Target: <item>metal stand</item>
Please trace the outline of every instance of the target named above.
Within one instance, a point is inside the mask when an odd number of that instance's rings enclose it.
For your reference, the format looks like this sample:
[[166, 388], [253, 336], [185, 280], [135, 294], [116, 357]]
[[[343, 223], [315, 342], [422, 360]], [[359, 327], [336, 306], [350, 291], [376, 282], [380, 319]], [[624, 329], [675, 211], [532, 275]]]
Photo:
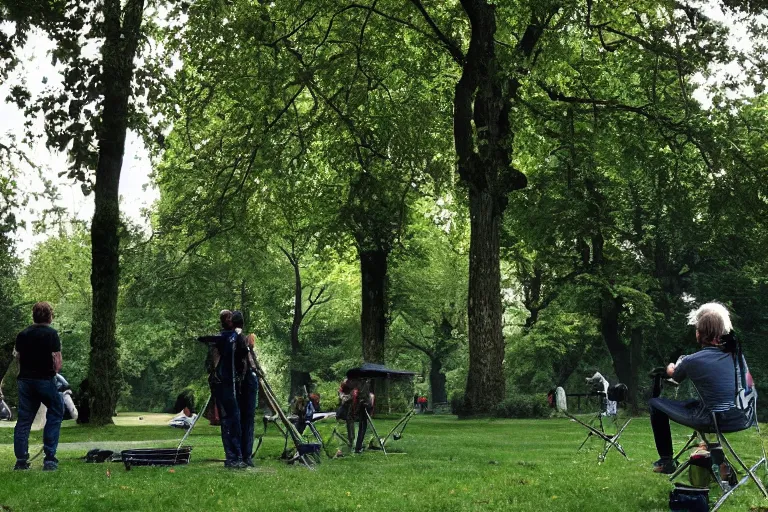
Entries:
[[604, 432], [601, 412], [599, 415], [600, 428], [598, 429], [593, 426], [582, 421], [570, 413], [563, 411], [564, 414], [572, 420], [578, 423], [589, 431], [586, 438], [579, 447], [579, 451], [592, 436], [596, 436], [604, 441], [604, 448], [601, 454], [598, 455], [598, 462], [603, 463], [609, 450], [613, 447], [622, 455], [628, 459], [628, 457], [618, 440], [630, 422], [632, 418], [629, 418], [619, 430], [613, 435], [609, 435]]

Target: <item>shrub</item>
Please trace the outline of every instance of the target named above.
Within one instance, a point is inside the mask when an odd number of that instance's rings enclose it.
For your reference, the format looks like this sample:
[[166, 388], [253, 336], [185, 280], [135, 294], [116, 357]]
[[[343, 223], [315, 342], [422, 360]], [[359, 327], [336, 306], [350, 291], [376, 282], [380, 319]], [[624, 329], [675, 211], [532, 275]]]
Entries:
[[493, 416], [504, 418], [538, 418], [547, 417], [551, 414], [551, 410], [548, 404], [546, 394], [541, 393], [537, 394], [515, 394], [508, 397], [501, 403], [496, 406], [493, 412]]

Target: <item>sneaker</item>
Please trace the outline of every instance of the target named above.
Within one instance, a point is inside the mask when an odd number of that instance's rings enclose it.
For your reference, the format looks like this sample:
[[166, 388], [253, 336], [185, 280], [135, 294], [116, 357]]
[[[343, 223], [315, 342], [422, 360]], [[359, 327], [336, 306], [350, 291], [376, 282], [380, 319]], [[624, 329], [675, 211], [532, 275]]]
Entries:
[[30, 464], [26, 461], [17, 460], [17, 461], [14, 467], [14, 471], [25, 471], [30, 469]]
[[255, 467], [255, 463], [254, 465], [252, 458], [248, 458], [243, 461], [246, 466], [251, 467]]
[[43, 471], [56, 471], [58, 468], [58, 461], [52, 461], [48, 460], [50, 461], [44, 461], [43, 467]]
[[228, 461], [224, 463], [225, 468], [234, 469], [244, 469], [248, 467], [246, 463], [241, 460], [239, 461]]
[[668, 474], [673, 474], [677, 468], [678, 464], [676, 461], [670, 458], [662, 458], [653, 463], [653, 470], [655, 473]]

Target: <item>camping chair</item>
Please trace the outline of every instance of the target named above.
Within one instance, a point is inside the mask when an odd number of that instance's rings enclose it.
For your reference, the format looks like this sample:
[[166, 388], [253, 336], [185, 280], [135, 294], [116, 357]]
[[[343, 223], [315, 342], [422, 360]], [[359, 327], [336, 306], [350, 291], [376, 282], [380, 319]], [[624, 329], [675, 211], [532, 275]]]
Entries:
[[[372, 438], [369, 443], [369, 448], [374, 449], [385, 448], [388, 441], [391, 439], [396, 441], [401, 439], [408, 424], [412, 417], [416, 414], [415, 410], [410, 410], [404, 417], [400, 419], [384, 438], [379, 438], [376, 435], [376, 439]], [[376, 440], [377, 438], [379, 442], [377, 444]]]
[[609, 388], [607, 393], [599, 391], [592, 394], [601, 398], [602, 407], [588, 424], [567, 411], [566, 393], [562, 387], [555, 388], [554, 397], [549, 397], [551, 405], [570, 419], [579, 424], [587, 430], [587, 436], [578, 449], [579, 451], [593, 436], [603, 440], [604, 445], [602, 450], [598, 455], [598, 463], [603, 463], [611, 448], [615, 448], [621, 455], [628, 459], [627, 455], [619, 440], [631, 420], [631, 417], [619, 428], [618, 415], [611, 415], [616, 426], [616, 433], [612, 435], [605, 432], [603, 417], [608, 415], [605, 411], [606, 399], [617, 402], [623, 402], [626, 398], [627, 388], [623, 383]]
[[[710, 455], [709, 457], [692, 457], [679, 466], [670, 477], [670, 481], [677, 479], [684, 471], [694, 465], [708, 468], [711, 475], [721, 488], [722, 494], [711, 510], [713, 512], [719, 509], [725, 501], [735, 490], [752, 479], [766, 499], [768, 499], [768, 491], [755, 472], [762, 464], [768, 472], [765, 448], [761, 437], [756, 411], [757, 392], [751, 380], [745, 360], [739, 346], [734, 354], [735, 384], [735, 407], [724, 411], [716, 411], [707, 406], [697, 388], [693, 385], [704, 411], [708, 413], [711, 422], [707, 424], [685, 424], [691, 422], [681, 422], [671, 416], [670, 419], [694, 430], [684, 446], [674, 457], [676, 461], [689, 449], [696, 444], [697, 438], [706, 444]], [[725, 435], [748, 430], [754, 426], [760, 440], [762, 457], [750, 467], [738, 455]], [[723, 481], [720, 475], [716, 474], [712, 464], [719, 465], [726, 462], [733, 473], [733, 478], [729, 481]], [[723, 445], [727, 448], [729, 453], [745, 473], [738, 481], [738, 471], [725, 452]], [[710, 443], [706, 434], [715, 434], [717, 443]], [[666, 381], [673, 385], [677, 383]]]

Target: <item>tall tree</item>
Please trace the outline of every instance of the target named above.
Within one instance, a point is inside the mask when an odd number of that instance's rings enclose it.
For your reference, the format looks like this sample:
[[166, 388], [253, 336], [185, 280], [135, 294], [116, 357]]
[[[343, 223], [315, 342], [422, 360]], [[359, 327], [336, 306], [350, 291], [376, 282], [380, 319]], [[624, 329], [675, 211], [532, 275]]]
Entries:
[[[327, 240], [342, 252], [352, 239], [360, 263], [362, 307], [360, 318], [363, 358], [383, 363], [389, 304], [387, 297], [388, 258], [402, 231], [408, 206], [425, 183], [444, 178], [448, 174], [447, 143], [439, 128], [449, 103], [411, 86], [411, 82], [424, 86], [424, 76], [439, 76], [439, 63], [401, 52], [389, 43], [404, 31], [354, 4], [331, 0], [322, 3], [290, 2], [258, 7], [248, 2], [235, 2], [228, 6], [193, 6], [183, 39], [172, 36], [170, 44], [183, 47], [187, 66], [177, 77], [175, 88], [195, 92], [186, 96], [199, 107], [180, 109], [182, 119], [214, 111], [221, 121], [200, 127], [205, 130], [225, 128], [225, 136], [204, 137], [195, 152], [209, 148], [227, 172], [218, 172], [205, 188], [224, 191], [214, 202], [219, 205], [259, 194], [259, 184], [267, 184], [271, 198], [292, 193], [280, 175], [289, 174], [302, 183], [315, 180], [313, 200], [319, 209], [334, 213], [333, 228], [348, 235]], [[230, 60], [264, 73], [233, 77], [231, 67], [219, 65]], [[269, 107], [273, 107], [274, 115], [265, 121], [266, 131], [242, 118], [260, 117]], [[220, 141], [232, 138], [252, 142], [252, 149]], [[200, 48], [201, 33], [209, 35], [217, 43]], [[251, 45], [247, 53], [231, 50], [245, 40]], [[275, 106], [276, 91], [287, 91], [284, 101]], [[231, 104], [240, 107], [236, 116], [227, 111]], [[239, 88], [246, 82], [250, 95], [244, 95]], [[210, 20], [226, 18], [226, 24], [213, 24]], [[248, 179], [259, 172], [258, 184]], [[408, 72], [392, 72], [393, 66]], [[190, 123], [178, 124], [189, 130]], [[190, 126], [198, 129], [197, 119]]]
[[[119, 391], [120, 379], [117, 345], [115, 331], [118, 296], [119, 261], [119, 185], [127, 129], [132, 118], [141, 117], [136, 110], [131, 110], [130, 101], [133, 94], [134, 63], [141, 40], [144, 18], [145, 0], [88, 0], [71, 7], [67, 2], [19, 2], [8, 0], [2, 2], [11, 21], [15, 21], [18, 32], [10, 42], [3, 35], [5, 46], [22, 43], [30, 26], [37, 26], [56, 43], [52, 60], [64, 64], [62, 89], [49, 89], [35, 102], [21, 84], [13, 88], [11, 97], [31, 117], [42, 111], [45, 115], [45, 127], [48, 145], [69, 153], [71, 164], [68, 176], [81, 182], [84, 193], [94, 192], [95, 209], [91, 226], [93, 310], [91, 340], [90, 376], [93, 400], [91, 421], [96, 424], [111, 423]], [[82, 46], [93, 41], [100, 46], [99, 56], [87, 57]], [[13, 52], [3, 56], [13, 60]]]

